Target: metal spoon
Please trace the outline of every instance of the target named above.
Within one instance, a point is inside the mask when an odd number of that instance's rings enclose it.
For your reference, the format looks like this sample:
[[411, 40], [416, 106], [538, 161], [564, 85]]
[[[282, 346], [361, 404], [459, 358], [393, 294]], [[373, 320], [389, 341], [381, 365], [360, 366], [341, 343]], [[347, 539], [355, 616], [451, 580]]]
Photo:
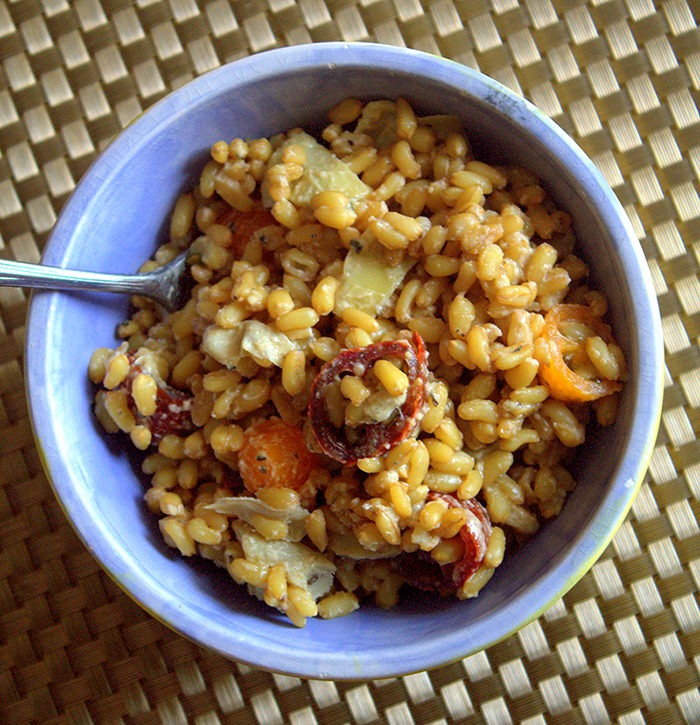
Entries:
[[147, 273], [123, 275], [71, 270], [49, 266], [12, 261], [0, 260], [0, 286], [27, 287], [58, 290], [77, 290], [84, 289], [138, 295], [148, 297], [163, 305], [169, 311], [180, 309], [185, 303], [191, 287], [191, 279], [187, 271], [186, 261], [189, 254], [186, 250], [167, 264]]

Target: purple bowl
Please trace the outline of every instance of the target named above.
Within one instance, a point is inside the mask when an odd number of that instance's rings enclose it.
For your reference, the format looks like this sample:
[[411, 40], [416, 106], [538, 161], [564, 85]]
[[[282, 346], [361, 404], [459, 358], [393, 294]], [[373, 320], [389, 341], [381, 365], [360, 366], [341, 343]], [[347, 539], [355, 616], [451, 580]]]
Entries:
[[305, 677], [339, 679], [387, 677], [430, 668], [478, 651], [513, 633], [556, 601], [592, 566], [624, 519], [647, 466], [658, 425], [662, 387], [663, 356], [659, 314], [644, 255], [621, 206], [593, 164], [559, 128], [533, 106], [489, 78], [453, 62], [418, 52], [371, 44], [319, 43], [263, 52], [212, 71], [167, 96], [125, 129], [85, 174], [57, 221], [42, 260], [48, 265], [116, 272], [134, 272], [164, 237], [165, 221], [179, 192], [193, 183], [211, 144], [221, 138], [266, 136], [297, 125], [317, 127], [326, 110], [346, 96], [407, 98], [422, 112], [459, 114], [476, 151], [497, 162], [516, 160], [542, 178], [557, 202], [574, 216], [580, 251], [610, 299], [610, 317], [631, 369], [616, 425], [591, 436], [577, 463], [578, 484], [560, 515], [505, 561], [477, 599], [462, 602], [410, 597], [392, 612], [364, 606], [350, 616], [328, 621], [310, 620], [304, 629], [296, 629], [274, 611], [253, 600], [225, 574], [204, 561], [185, 560], [163, 545], [155, 519], [142, 502], [144, 487], [127, 445], [103, 434], [93, 416], [86, 367], [94, 347], [115, 345], [115, 328], [127, 315], [128, 299], [108, 295], [35, 292], [30, 306], [26, 350], [28, 395], [36, 439], [48, 475], [66, 514], [89, 550], [121, 587], [155, 617], [191, 640], [251, 666]]

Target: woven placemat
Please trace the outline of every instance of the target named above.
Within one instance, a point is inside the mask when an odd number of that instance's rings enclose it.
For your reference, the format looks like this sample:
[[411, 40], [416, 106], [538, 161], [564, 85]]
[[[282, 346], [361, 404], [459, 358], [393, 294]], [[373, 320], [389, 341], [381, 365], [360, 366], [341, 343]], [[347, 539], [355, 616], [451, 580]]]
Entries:
[[219, 64], [278, 45], [335, 40], [371, 40], [438, 53], [485, 72], [530, 99], [574, 137], [602, 171], [626, 208], [648, 258], [662, 311], [667, 357], [666, 391], [662, 424], [647, 478], [626, 522], [594, 569], [542, 617], [511, 638], [466, 660], [407, 677], [362, 683], [306, 681], [252, 670], [200, 649], [157, 623], [114, 585], [73, 534], [44, 477], [30, 431], [23, 387], [22, 348], [28, 293], [0, 287], [0, 723], [218, 724], [299, 725], [386, 722], [392, 725], [464, 723], [655, 723], [700, 723], [700, 610], [696, 599], [700, 573], [700, 348], [700, 286], [697, 273], [700, 260], [700, 37], [698, 0], [590, 0], [351, 0], [136, 0], [0, 0], [0, 257], [36, 262], [61, 207], [96, 154], [132, 118], [172, 89]]

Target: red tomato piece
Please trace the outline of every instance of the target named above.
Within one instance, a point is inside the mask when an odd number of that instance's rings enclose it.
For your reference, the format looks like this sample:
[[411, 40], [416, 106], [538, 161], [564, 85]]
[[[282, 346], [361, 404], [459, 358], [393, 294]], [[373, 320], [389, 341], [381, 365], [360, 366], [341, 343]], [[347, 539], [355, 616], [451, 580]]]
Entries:
[[190, 411], [192, 399], [189, 395], [169, 386], [164, 385], [158, 387], [156, 395], [156, 411], [151, 415], [146, 417], [136, 414], [137, 421], [150, 429], [152, 437], [152, 444], [156, 444], [167, 434], [184, 435], [191, 433], [194, 429], [191, 418]]
[[137, 364], [132, 353], [127, 353], [130, 366], [129, 373], [119, 387], [123, 387], [128, 392], [128, 404], [138, 424], [147, 427], [151, 433], [151, 445], [157, 445], [163, 437], [169, 434], [186, 435], [194, 430], [190, 412], [192, 396], [167, 384], [154, 375], [157, 384], [156, 399], [156, 408], [153, 414], [145, 416], [139, 413], [131, 393], [133, 381], [137, 375], [143, 372], [142, 368]]
[[[344, 351], [323, 366], [313, 382], [309, 407], [309, 416], [313, 433], [319, 445], [326, 455], [344, 464], [354, 463], [361, 458], [373, 457], [385, 453], [406, 438], [414, 430], [423, 407], [428, 370], [426, 353], [422, 338], [414, 332], [412, 344], [405, 340], [375, 343], [362, 348]], [[350, 443], [343, 430], [336, 429], [330, 421], [325, 406], [327, 387], [335, 382], [342, 373], [355, 373], [358, 366], [368, 370], [376, 360], [392, 357], [402, 359], [406, 365], [409, 384], [404, 403], [397, 410], [397, 414], [392, 422], [370, 423], [359, 426], [355, 429], [359, 438], [358, 442]]]
[[430, 492], [429, 498], [435, 500], [439, 499], [447, 503], [448, 508], [463, 508], [469, 515], [466, 522], [459, 531], [459, 535], [464, 543], [464, 553], [462, 559], [454, 564], [451, 575], [456, 588], [459, 589], [477, 570], [485, 557], [489, 539], [492, 531], [492, 526], [486, 509], [474, 498], [463, 501], [449, 494], [439, 494]]
[[394, 566], [409, 585], [424, 591], [434, 591], [444, 596], [454, 595], [478, 569], [484, 560], [492, 528], [488, 514], [483, 506], [474, 498], [463, 502], [451, 495], [432, 492], [428, 495], [430, 500], [441, 500], [451, 508], [457, 507], [462, 508], [469, 513], [467, 521], [458, 534], [464, 543], [464, 552], [461, 559], [457, 562], [441, 565], [434, 560], [428, 552], [419, 551], [412, 554], [402, 554], [392, 562]]

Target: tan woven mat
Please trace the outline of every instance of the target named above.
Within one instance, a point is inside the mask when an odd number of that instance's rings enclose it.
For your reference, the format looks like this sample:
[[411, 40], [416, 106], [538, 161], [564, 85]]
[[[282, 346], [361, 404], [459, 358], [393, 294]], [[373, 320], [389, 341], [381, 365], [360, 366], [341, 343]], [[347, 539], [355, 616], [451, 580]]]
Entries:
[[408, 677], [360, 684], [307, 681], [254, 671], [197, 648], [151, 619], [111, 582], [73, 534], [45, 480], [31, 436], [23, 390], [22, 353], [27, 293], [0, 287], [0, 723], [162, 723], [296, 725], [386, 722], [392, 725], [464, 723], [656, 723], [700, 723], [700, 611], [696, 597], [700, 573], [700, 349], [700, 286], [697, 273], [700, 260], [700, 3], [696, 0], [525, 0], [330, 0], [0, 0], [0, 257], [36, 262], [59, 210], [96, 153], [135, 115], [178, 85], [222, 63], [278, 45], [329, 40], [373, 40], [438, 53], [482, 70], [535, 102], [578, 141], [602, 171], [624, 204], [647, 254], [661, 305], [667, 354], [666, 392], [662, 425], [649, 473], [630, 515], [601, 560], [565, 598], [517, 635], [467, 660]]

